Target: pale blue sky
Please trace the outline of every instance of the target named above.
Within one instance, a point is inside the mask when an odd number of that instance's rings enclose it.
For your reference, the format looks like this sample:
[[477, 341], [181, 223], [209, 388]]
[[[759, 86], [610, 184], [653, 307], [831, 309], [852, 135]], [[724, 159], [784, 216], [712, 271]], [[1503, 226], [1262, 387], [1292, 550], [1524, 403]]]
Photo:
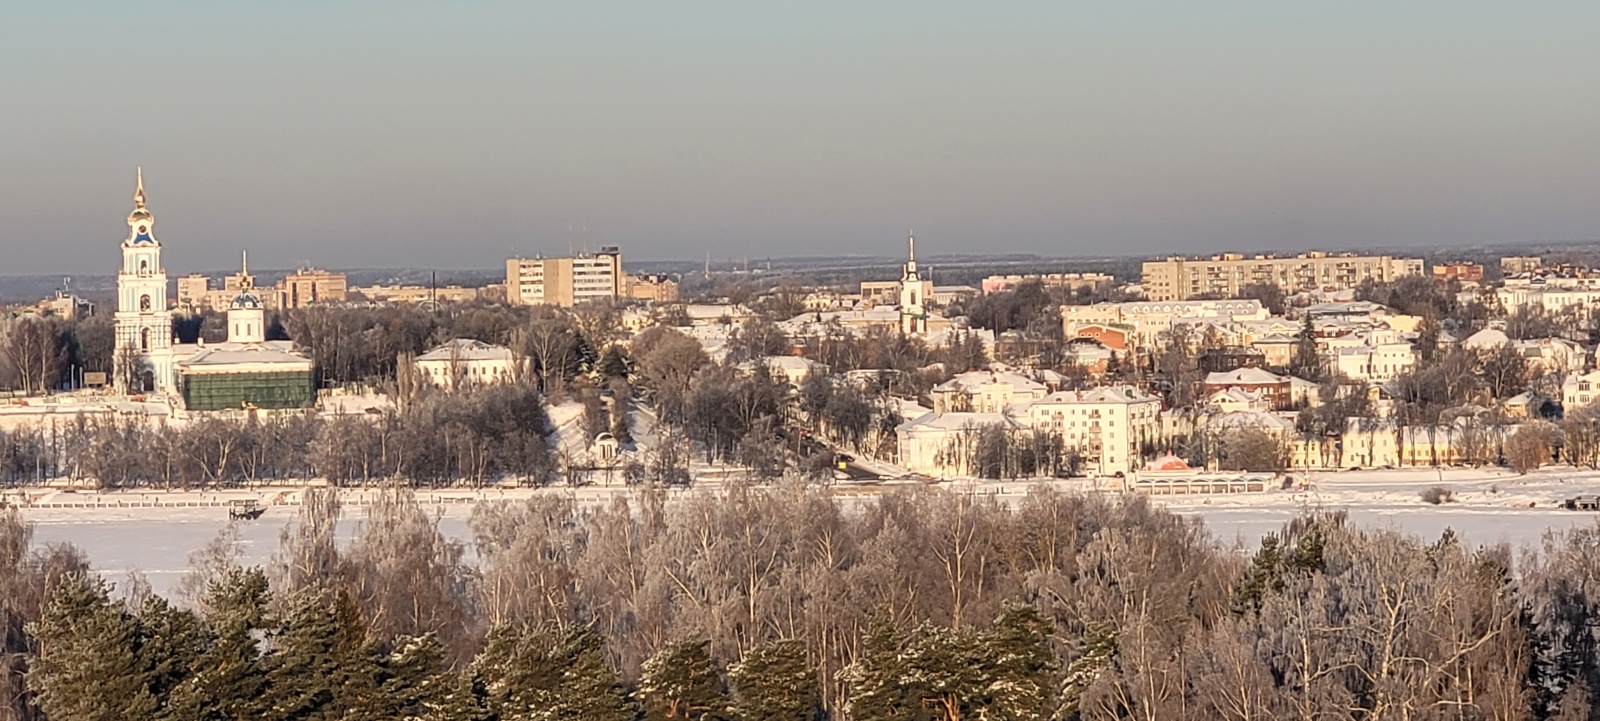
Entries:
[[246, 247], [258, 265], [493, 267], [510, 254], [565, 252], [569, 243], [616, 244], [636, 259], [900, 252], [906, 228], [916, 228], [923, 252], [1030, 252], [1059, 255], [1600, 238], [1600, 3], [1352, 2], [611, 2], [277, 2], [13, 2], [0, 3], [0, 220], [6, 230], [0, 273], [112, 271], [131, 199], [134, 166], [142, 164], [171, 270], [225, 268]]

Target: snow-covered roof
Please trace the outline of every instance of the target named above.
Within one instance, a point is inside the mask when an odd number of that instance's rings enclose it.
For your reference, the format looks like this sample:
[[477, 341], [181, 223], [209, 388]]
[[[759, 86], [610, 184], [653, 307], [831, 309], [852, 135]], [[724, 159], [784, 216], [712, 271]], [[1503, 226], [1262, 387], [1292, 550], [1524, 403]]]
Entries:
[[1266, 385], [1283, 383], [1286, 378], [1259, 368], [1251, 368], [1247, 367], [1228, 372], [1215, 372], [1207, 374], [1204, 382], [1208, 385]]
[[1207, 402], [1214, 405], [1231, 402], [1235, 403], [1252, 404], [1261, 401], [1259, 393], [1248, 392], [1238, 388], [1227, 388], [1213, 393], [1206, 398]]
[[513, 356], [510, 349], [485, 343], [481, 341], [470, 339], [455, 339], [416, 358], [417, 361], [472, 361], [511, 360]]
[[203, 368], [209, 371], [224, 370], [224, 366], [243, 366], [267, 364], [277, 366], [283, 366], [286, 371], [302, 367], [308, 370], [313, 366], [311, 360], [275, 348], [262, 345], [242, 345], [230, 344], [209, 347], [201, 349], [194, 355], [179, 362], [179, 366], [186, 369], [195, 368]]
[[1492, 328], [1486, 328], [1473, 334], [1462, 341], [1461, 345], [1470, 348], [1493, 348], [1511, 341], [1504, 331]]
[[956, 391], [968, 393], [979, 391], [984, 386], [998, 384], [1010, 385], [1014, 391], [1023, 393], [1042, 392], [1046, 390], [1045, 385], [1015, 372], [990, 370], [986, 371], [972, 371], [960, 374], [934, 388], [934, 392], [943, 392]]
[[1103, 404], [1114, 403], [1127, 404], [1154, 401], [1155, 397], [1133, 386], [1122, 385], [1099, 387], [1078, 391], [1059, 391], [1048, 395], [1033, 403], [1038, 405], [1053, 404]]
[[823, 365], [806, 358], [795, 356], [775, 356], [765, 356], [764, 361], [769, 368], [781, 369], [793, 371], [811, 371]]
[[938, 431], [946, 431], [959, 430], [997, 424], [1016, 426], [1015, 422], [1005, 414], [997, 413], [977, 413], [967, 412], [937, 413], [929, 412], [919, 417], [901, 424], [896, 430], [910, 432], [915, 432], [919, 430]]
[[1210, 419], [1207, 424], [1221, 428], [1255, 428], [1267, 430], [1285, 430], [1292, 427], [1293, 423], [1276, 414], [1263, 411], [1237, 411], [1218, 414]]

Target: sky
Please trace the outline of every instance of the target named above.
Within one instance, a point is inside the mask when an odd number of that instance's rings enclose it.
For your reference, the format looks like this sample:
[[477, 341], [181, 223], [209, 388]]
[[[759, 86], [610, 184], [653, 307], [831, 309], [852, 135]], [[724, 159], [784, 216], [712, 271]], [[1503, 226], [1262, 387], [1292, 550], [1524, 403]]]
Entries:
[[0, 274], [114, 272], [139, 165], [170, 271], [227, 269], [247, 249], [255, 266], [494, 268], [507, 257], [618, 245], [631, 259], [899, 254], [912, 228], [921, 253], [1113, 255], [1600, 239], [1600, 2], [1365, 1], [1069, 2], [594, 0], [567, 2], [56, 2], [17, 0], [0, 4]]

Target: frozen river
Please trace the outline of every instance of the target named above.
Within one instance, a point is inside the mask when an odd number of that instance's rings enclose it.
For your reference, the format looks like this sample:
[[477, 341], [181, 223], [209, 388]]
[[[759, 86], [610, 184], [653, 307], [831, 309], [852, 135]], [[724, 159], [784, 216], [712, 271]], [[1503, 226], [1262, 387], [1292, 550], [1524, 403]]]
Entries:
[[[1522, 477], [1496, 470], [1419, 470], [1362, 472], [1314, 475], [1310, 491], [1157, 498], [1156, 502], [1182, 515], [1202, 518], [1220, 544], [1253, 546], [1265, 535], [1308, 509], [1345, 510], [1353, 522], [1364, 527], [1393, 528], [1426, 538], [1436, 538], [1448, 527], [1472, 543], [1507, 543], [1520, 547], [1536, 547], [1545, 533], [1595, 524], [1595, 515], [1561, 509], [1558, 501], [1575, 495], [1600, 494], [1600, 472], [1557, 468]], [[189, 556], [219, 534], [229, 522], [226, 507], [197, 508], [52, 508], [24, 510], [24, 517], [35, 523], [36, 542], [70, 542], [86, 550], [94, 566], [116, 582], [137, 568], [159, 593], [169, 591], [186, 572]], [[295, 520], [296, 507], [272, 506], [261, 519], [241, 524], [243, 562], [264, 564], [278, 548], [280, 532]], [[450, 537], [467, 540], [470, 504], [439, 506], [441, 529]], [[1015, 499], [1027, 491], [1029, 483], [956, 485]], [[347, 507], [338, 534], [345, 542], [355, 535], [364, 514], [360, 507]], [[1419, 491], [1437, 484], [1453, 490], [1456, 501], [1439, 505], [1424, 503]], [[580, 502], [598, 502], [614, 491], [586, 488]]]

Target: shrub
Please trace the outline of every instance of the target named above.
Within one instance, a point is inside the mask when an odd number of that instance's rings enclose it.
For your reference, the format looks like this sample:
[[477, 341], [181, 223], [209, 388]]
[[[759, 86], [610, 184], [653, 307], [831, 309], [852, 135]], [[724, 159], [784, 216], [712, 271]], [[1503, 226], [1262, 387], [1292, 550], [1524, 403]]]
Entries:
[[1424, 490], [1419, 494], [1422, 500], [1433, 505], [1454, 502], [1454, 495], [1451, 489], [1441, 486], [1434, 486]]

